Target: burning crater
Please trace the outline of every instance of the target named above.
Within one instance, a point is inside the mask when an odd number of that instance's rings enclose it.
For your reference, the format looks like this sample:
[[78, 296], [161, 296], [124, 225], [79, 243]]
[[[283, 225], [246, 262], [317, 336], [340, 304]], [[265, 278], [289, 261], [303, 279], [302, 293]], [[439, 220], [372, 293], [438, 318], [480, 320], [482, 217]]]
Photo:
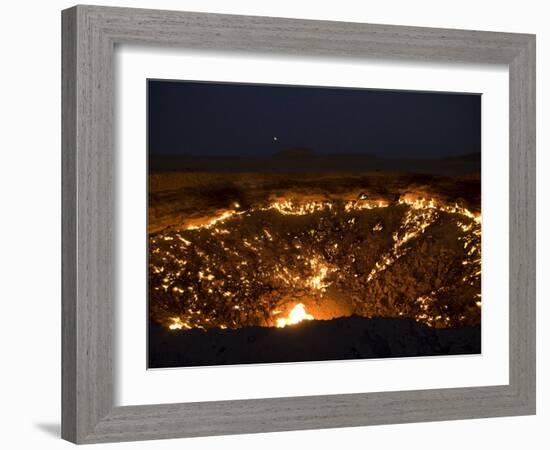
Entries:
[[393, 198], [372, 198], [363, 194], [312, 201], [290, 197], [243, 207], [238, 202], [213, 216], [149, 235], [149, 311], [151, 320], [169, 330], [214, 329], [239, 329], [249, 327], [291, 327], [300, 322], [312, 322], [350, 316], [412, 319], [433, 328], [456, 328], [479, 325], [481, 316], [481, 217], [460, 204], [411, 193]]

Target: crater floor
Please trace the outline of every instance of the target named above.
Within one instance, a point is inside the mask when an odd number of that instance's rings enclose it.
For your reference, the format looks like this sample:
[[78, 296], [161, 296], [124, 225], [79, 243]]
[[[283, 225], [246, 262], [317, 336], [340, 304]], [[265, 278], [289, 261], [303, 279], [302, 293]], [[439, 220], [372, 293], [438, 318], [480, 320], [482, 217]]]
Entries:
[[203, 214], [182, 220], [149, 235], [149, 314], [153, 321], [173, 330], [254, 327], [272, 327], [297, 304], [303, 304], [308, 314], [322, 320], [345, 316], [407, 318], [434, 328], [455, 328], [480, 325], [481, 314], [481, 217], [466, 199], [454, 199], [434, 182], [431, 190], [408, 183], [397, 184], [398, 188], [382, 190], [358, 186], [336, 189], [319, 186], [314, 189], [278, 189], [278, 196], [265, 195], [240, 203], [237, 199], [222, 208], [203, 208]]

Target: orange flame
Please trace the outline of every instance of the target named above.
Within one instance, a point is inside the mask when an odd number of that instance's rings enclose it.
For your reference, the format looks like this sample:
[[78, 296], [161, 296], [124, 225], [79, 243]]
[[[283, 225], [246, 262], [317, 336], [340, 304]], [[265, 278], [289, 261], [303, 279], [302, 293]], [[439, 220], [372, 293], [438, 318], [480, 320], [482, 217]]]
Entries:
[[276, 326], [280, 328], [286, 327], [288, 325], [293, 325], [301, 322], [305, 320], [314, 320], [314, 317], [306, 312], [304, 304], [300, 303], [293, 307], [289, 314], [287, 318], [279, 318], [276, 322]]

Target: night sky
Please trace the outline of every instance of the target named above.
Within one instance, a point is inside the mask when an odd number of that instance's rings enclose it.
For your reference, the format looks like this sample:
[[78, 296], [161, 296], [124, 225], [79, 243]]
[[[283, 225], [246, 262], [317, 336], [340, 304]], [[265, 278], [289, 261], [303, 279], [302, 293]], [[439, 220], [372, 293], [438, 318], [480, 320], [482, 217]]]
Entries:
[[341, 154], [361, 153], [390, 158], [439, 158], [481, 152], [481, 96], [477, 94], [458, 94], [327, 88], [175, 81], [148, 80], [148, 146], [150, 155], [266, 156], [291, 148], [307, 148], [319, 153]]

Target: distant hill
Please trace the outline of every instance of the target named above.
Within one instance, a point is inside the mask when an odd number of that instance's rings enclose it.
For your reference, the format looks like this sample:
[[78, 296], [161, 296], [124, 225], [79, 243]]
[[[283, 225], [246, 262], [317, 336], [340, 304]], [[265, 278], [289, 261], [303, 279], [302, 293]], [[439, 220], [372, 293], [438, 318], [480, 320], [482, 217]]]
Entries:
[[148, 167], [149, 173], [154, 173], [186, 171], [227, 172], [253, 172], [264, 173], [268, 172], [279, 173], [353, 171], [379, 171], [423, 173], [446, 175], [457, 175], [480, 172], [481, 154], [470, 154], [444, 158], [423, 159], [403, 158], [389, 159], [363, 153], [319, 153], [309, 148], [291, 148], [282, 150], [268, 156], [203, 156], [151, 155], [148, 160]]
[[271, 157], [278, 158], [295, 158], [314, 157], [319, 155], [312, 149], [310, 148], [290, 148], [275, 152]]
[[365, 153], [321, 153], [306, 147], [297, 147], [295, 148], [291, 148], [278, 151], [271, 155], [272, 158], [283, 159], [300, 159], [309, 158], [313, 160], [318, 159], [328, 160], [330, 159], [334, 160], [339, 159], [354, 159], [362, 161], [384, 159], [377, 156]]
[[477, 161], [481, 159], [481, 153], [468, 153], [470, 154], [466, 154], [451, 156], [443, 159], [450, 160], [473, 161]]

